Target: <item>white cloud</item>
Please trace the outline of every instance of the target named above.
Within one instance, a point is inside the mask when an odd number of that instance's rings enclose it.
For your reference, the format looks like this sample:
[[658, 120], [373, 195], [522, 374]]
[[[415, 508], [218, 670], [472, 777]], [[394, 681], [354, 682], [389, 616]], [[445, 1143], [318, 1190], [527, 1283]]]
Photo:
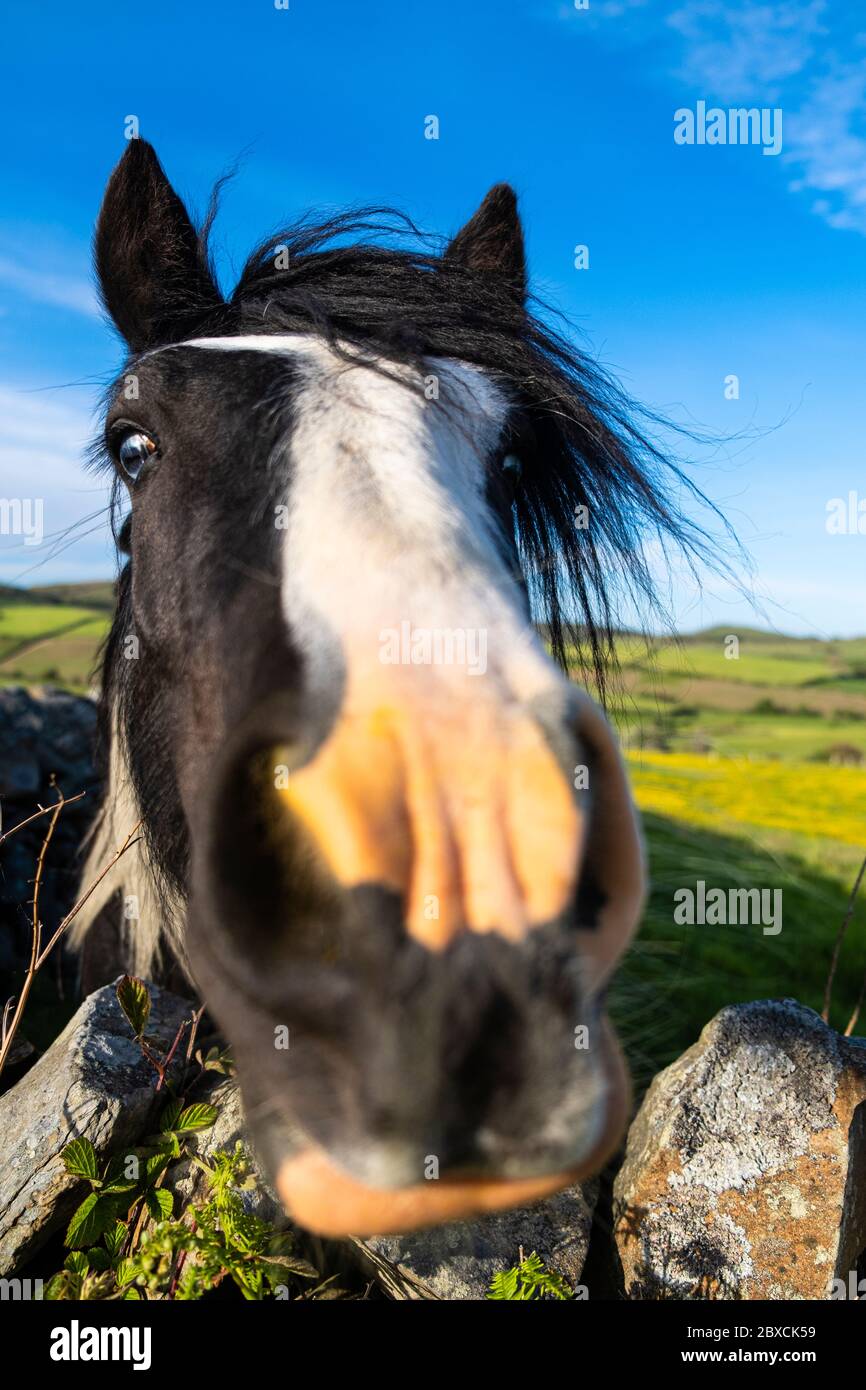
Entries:
[[91, 317], [98, 317], [100, 312], [96, 295], [87, 279], [56, 274], [42, 267], [33, 268], [5, 255], [0, 255], [0, 281], [31, 300], [52, 305]]
[[[109, 495], [108, 485], [84, 469], [84, 449], [93, 432], [93, 398], [82, 392], [33, 392], [0, 382], [0, 498], [43, 499], [44, 539], [41, 545], [25, 545], [21, 535], [0, 535], [0, 576], [3, 582], [48, 582], [69, 577], [71, 571], [86, 573], [86, 577], [107, 572], [110, 562], [107, 515], [104, 522], [83, 520], [107, 507]], [[80, 523], [82, 533], [96, 527], [95, 534], [78, 540], [54, 560], [52, 554], [67, 543], [63, 534]]]
[[866, 233], [866, 59], [856, 63], [839, 66], [816, 80], [801, 108], [788, 117], [788, 158], [800, 168], [792, 184], [794, 191], [812, 190], [821, 195], [813, 202], [812, 209], [832, 226]]
[[589, 23], [595, 34], [616, 47], [667, 38], [669, 53], [662, 53], [659, 68], [704, 99], [721, 104], [780, 106], [784, 112], [784, 160], [794, 174], [788, 187], [797, 194], [812, 194], [811, 210], [833, 228], [866, 233], [866, 18], [842, 0], [745, 0], [735, 5], [720, 5], [717, 0], [661, 0], [649, 10], [641, 0], [615, 0], [580, 13], [563, 3], [559, 10], [560, 19], [573, 21], [575, 31]]
[[780, 84], [804, 71], [816, 53], [816, 42], [823, 31], [822, 17], [826, 9], [825, 0], [812, 0], [808, 3], [762, 3], [752, 0], [736, 7], [720, 5], [713, 0], [688, 0], [667, 17], [666, 24], [681, 36], [684, 47], [678, 75], [694, 87], [706, 87], [719, 100], [735, 102], [754, 101], [757, 91], [766, 102], [779, 92]]

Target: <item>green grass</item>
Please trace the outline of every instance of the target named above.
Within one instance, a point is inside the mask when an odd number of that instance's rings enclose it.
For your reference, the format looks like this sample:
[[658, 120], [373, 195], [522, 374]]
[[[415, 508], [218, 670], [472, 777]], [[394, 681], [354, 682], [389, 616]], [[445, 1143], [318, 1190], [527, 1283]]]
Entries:
[[[652, 888], [643, 926], [615, 981], [611, 1005], [639, 1087], [696, 1040], [704, 1024], [727, 1003], [789, 994], [820, 1010], [833, 945], [866, 844], [866, 768], [839, 768], [826, 760], [832, 750], [846, 744], [866, 758], [866, 638], [831, 642], [741, 631], [739, 660], [725, 659], [723, 628], [678, 642], [655, 640], [649, 653], [644, 638], [625, 634], [616, 641], [623, 686], [610, 711], [626, 747], [647, 837]], [[763, 935], [760, 927], [679, 926], [673, 921], [674, 892], [701, 879], [714, 888], [782, 888], [783, 930], [777, 937]], [[844, 1027], [854, 1006], [866, 968], [866, 893], [856, 909], [836, 981], [832, 1022]], [[640, 749], [658, 750], [642, 764]]]
[[671, 678], [687, 681], [691, 676], [762, 685], [801, 686], [815, 681], [832, 679], [836, 673], [829, 661], [798, 653], [794, 654], [742, 643], [737, 659], [726, 658], [724, 647], [711, 645], [665, 646], [642, 658], [634, 656], [627, 664]]
[[682, 704], [666, 707], [646, 701], [638, 702], [636, 708], [623, 711], [616, 720], [625, 747], [636, 748], [647, 745], [686, 751], [711, 751], [726, 757], [778, 758], [787, 761], [825, 760], [833, 749], [845, 743], [859, 750], [866, 760], [866, 719], [836, 715], [742, 713], [693, 705], [686, 699]]
[[[820, 1011], [834, 938], [845, 912], [851, 883], [841, 872], [829, 872], [791, 852], [774, 852], [741, 836], [715, 834], [647, 813], [644, 817], [651, 871], [651, 894], [640, 934], [618, 973], [612, 990], [611, 1009], [639, 1089], [643, 1090], [657, 1070], [673, 1060], [695, 1041], [703, 1027], [724, 1005], [758, 998], [792, 996]], [[782, 931], [776, 936], [764, 935], [760, 926], [684, 926], [673, 923], [674, 891], [700, 880], [719, 888], [781, 888], [783, 909]], [[831, 1022], [843, 1028], [853, 1010], [866, 966], [866, 911], [860, 906], [837, 972]]]
[[89, 582], [36, 586], [27, 592], [37, 599], [42, 598], [66, 604], [76, 604], [112, 612], [115, 605], [115, 585], [109, 581], [89, 581]]
[[0, 609], [0, 632], [4, 641], [30, 641], [39, 639], [56, 632], [61, 632], [98, 616], [92, 609], [70, 605], [4, 604]]
[[[7, 589], [0, 604], [0, 683], [36, 683], [51, 682], [78, 692], [87, 689], [96, 664], [98, 651], [110, 623], [110, 615], [105, 610], [57, 600], [46, 603], [33, 602], [32, 594], [21, 600]], [[68, 586], [78, 592], [95, 586]]]

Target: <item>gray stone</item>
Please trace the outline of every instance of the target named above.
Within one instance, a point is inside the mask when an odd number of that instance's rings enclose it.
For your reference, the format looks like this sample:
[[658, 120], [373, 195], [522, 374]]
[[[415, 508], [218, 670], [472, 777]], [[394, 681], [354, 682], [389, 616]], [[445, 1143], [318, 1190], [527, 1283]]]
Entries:
[[[141, 1054], [117, 1002], [113, 986], [107, 986], [88, 997], [46, 1053], [14, 1087], [0, 1097], [0, 1274], [7, 1274], [31, 1256], [67, 1219], [87, 1190], [80, 1180], [68, 1175], [61, 1157], [62, 1148], [75, 1137], [88, 1137], [101, 1159], [122, 1151], [124, 1143], [136, 1144], [166, 1100], [165, 1092], [156, 1093], [156, 1072]], [[167, 1052], [181, 1022], [191, 1016], [191, 1003], [151, 985], [152, 1008], [145, 1036]]]
[[39, 791], [41, 783], [41, 773], [38, 758], [26, 748], [13, 748], [8, 745], [0, 748], [0, 796], [15, 799], [27, 797], [35, 797]]
[[[57, 801], [57, 788], [69, 799], [84, 791], [85, 797], [66, 806], [58, 819], [45, 862], [40, 900], [44, 922], [55, 926], [71, 906], [80, 873], [79, 848], [98, 806], [98, 780], [94, 763], [96, 708], [94, 702], [48, 687], [11, 687], [0, 687], [0, 830], [5, 832], [32, 815], [40, 805], [49, 807]], [[3, 845], [0, 881], [0, 967], [13, 972], [22, 968], [30, 955], [30, 932], [23, 906], [30, 898], [37, 859], [50, 821], [47, 815], [33, 821]]]
[[593, 1212], [597, 1196], [597, 1183], [567, 1189], [530, 1207], [494, 1213], [469, 1222], [454, 1223], [403, 1236], [392, 1236], [353, 1241], [356, 1259], [362, 1269], [373, 1276], [394, 1299], [482, 1300], [486, 1297], [493, 1276], [519, 1263], [521, 1248], [526, 1256], [535, 1250], [549, 1268], [562, 1275], [572, 1287], [579, 1284], [588, 1249]]
[[838, 1279], [846, 1285], [866, 1244], [866, 1042], [837, 1035], [817, 1014], [792, 1000], [755, 1002], [725, 1008], [707, 1025], [697, 1043], [653, 1081], [629, 1135], [626, 1158], [614, 1186], [614, 1227], [627, 1297], [643, 1299], [826, 1299], [839, 1293]]

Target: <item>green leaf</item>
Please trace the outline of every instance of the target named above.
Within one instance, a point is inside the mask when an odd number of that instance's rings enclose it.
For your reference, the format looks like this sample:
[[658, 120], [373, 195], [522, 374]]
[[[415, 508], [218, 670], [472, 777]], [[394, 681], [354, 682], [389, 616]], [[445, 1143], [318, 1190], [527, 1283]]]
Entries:
[[487, 1296], [488, 1300], [535, 1301], [543, 1299], [551, 1299], [559, 1301], [571, 1301], [575, 1298], [574, 1292], [562, 1276], [546, 1267], [537, 1252], [533, 1252], [516, 1267], [494, 1275]]
[[143, 981], [134, 976], [126, 975], [118, 983], [116, 990], [117, 999], [136, 1037], [141, 1038], [150, 1015], [151, 1003], [149, 990]]
[[117, 1257], [121, 1249], [127, 1233], [127, 1225], [122, 1221], [116, 1220], [113, 1227], [109, 1228], [103, 1235], [103, 1242], [108, 1253], [112, 1259]]
[[186, 1132], [206, 1129], [213, 1125], [218, 1115], [218, 1111], [215, 1106], [204, 1103], [198, 1103], [190, 1106], [183, 1110], [178, 1119], [175, 1127], [178, 1132]]
[[92, 1270], [103, 1272], [111, 1268], [111, 1258], [107, 1250], [99, 1246], [92, 1246], [89, 1251], [90, 1265]]
[[145, 1195], [145, 1201], [150, 1215], [156, 1220], [166, 1219], [171, 1216], [173, 1205], [173, 1196], [171, 1192], [164, 1188], [148, 1190]]
[[97, 1161], [95, 1151], [90, 1140], [82, 1137], [74, 1139], [63, 1148], [61, 1156], [67, 1171], [72, 1175], [92, 1181], [97, 1180], [98, 1174]]
[[137, 1289], [131, 1286], [130, 1288], [126, 1289], [123, 1295], [123, 1300], [140, 1300], [141, 1296]]
[[151, 1187], [163, 1171], [168, 1167], [171, 1155], [162, 1150], [147, 1156], [144, 1161], [143, 1181], [146, 1187]]
[[52, 1278], [43, 1292], [43, 1299], [51, 1301], [81, 1301], [85, 1279], [74, 1271], [64, 1270]]
[[228, 1051], [221, 1051], [218, 1047], [214, 1046], [209, 1049], [207, 1056], [203, 1059], [200, 1051], [195, 1055], [205, 1071], [212, 1071], [226, 1076], [230, 1075], [233, 1068], [233, 1061]]
[[121, 1177], [117, 1177], [103, 1183], [103, 1193], [118, 1195], [135, 1191], [140, 1185], [139, 1181]]
[[128, 1257], [119, 1262], [115, 1274], [116, 1279], [118, 1286], [122, 1287], [132, 1281], [136, 1276], [137, 1271], [135, 1265], [135, 1261]]
[[521, 1296], [518, 1291], [520, 1280], [519, 1270], [515, 1268], [494, 1275], [487, 1298], [494, 1300], [519, 1300]]
[[[104, 1178], [104, 1184], [118, 1193], [129, 1190], [129, 1184], [135, 1187], [142, 1178], [143, 1158], [145, 1151], [140, 1148], [132, 1148], [123, 1154], [115, 1154], [113, 1158], [108, 1159], [108, 1164]], [[129, 1174], [129, 1168], [135, 1169], [137, 1176]], [[131, 1163], [131, 1159], [135, 1159], [135, 1163]]]
[[87, 1274], [90, 1266], [89, 1256], [82, 1251], [78, 1250], [70, 1253], [64, 1261], [64, 1268], [82, 1277]]
[[160, 1132], [165, 1133], [174, 1130], [183, 1108], [182, 1100], [176, 1098], [172, 1098], [165, 1107], [159, 1122]]
[[73, 1214], [65, 1235], [65, 1244], [70, 1248], [77, 1249], [93, 1245], [109, 1226], [113, 1226], [116, 1219], [116, 1200], [91, 1192]]

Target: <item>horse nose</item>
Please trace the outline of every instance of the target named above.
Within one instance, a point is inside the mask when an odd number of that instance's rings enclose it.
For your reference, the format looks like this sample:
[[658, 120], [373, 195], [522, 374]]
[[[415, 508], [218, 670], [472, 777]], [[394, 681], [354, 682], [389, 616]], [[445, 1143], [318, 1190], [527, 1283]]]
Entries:
[[[627, 1088], [606, 1040], [600, 989], [636, 924], [643, 889], [640, 843], [617, 750], [602, 715], [576, 695], [553, 709], [514, 701], [437, 702], [438, 719], [400, 683], [396, 699], [344, 700], [339, 714], [311, 740], [305, 705], [280, 696], [254, 710], [221, 752], [194, 822], [189, 936], [191, 965], [211, 1007], [233, 1039], [246, 1106], [288, 1209], [314, 1230], [397, 1229], [530, 1200], [562, 1185], [615, 1141]], [[435, 1157], [441, 1181], [430, 1182], [424, 1165]]]
[[573, 786], [538, 722], [521, 708], [482, 701], [439, 710], [434, 721], [418, 703], [392, 701], [350, 707], [310, 761], [289, 775], [278, 796], [287, 834], [305, 833], [341, 890], [376, 884], [398, 894], [404, 906], [406, 932], [432, 950], [444, 949], [460, 931], [497, 932], [513, 942], [564, 912], [573, 898], [580, 866], [586, 819]]

